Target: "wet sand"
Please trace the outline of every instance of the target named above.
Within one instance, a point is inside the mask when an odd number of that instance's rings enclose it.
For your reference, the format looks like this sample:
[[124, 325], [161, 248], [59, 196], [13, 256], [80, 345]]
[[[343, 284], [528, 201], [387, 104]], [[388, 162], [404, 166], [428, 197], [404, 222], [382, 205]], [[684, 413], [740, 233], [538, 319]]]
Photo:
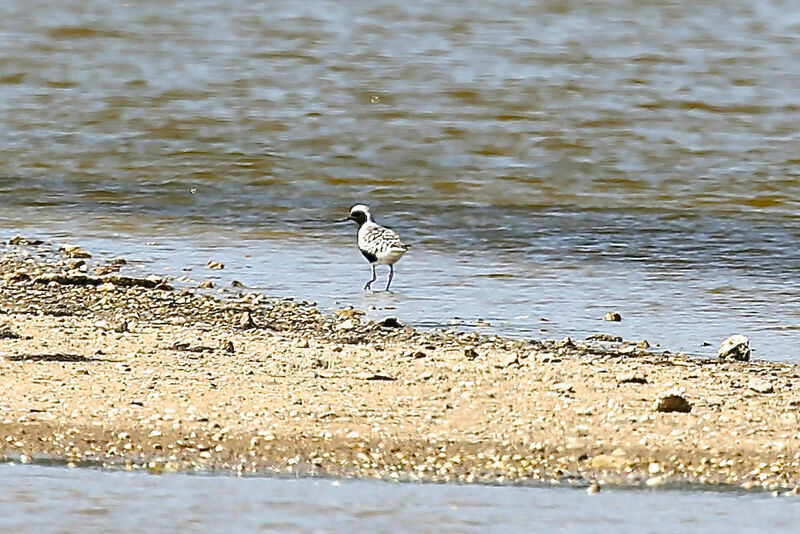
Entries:
[[[80, 250], [56, 252], [51, 244], [12, 246], [0, 260], [0, 307], [5, 328], [0, 331], [0, 456], [17, 461], [59, 461], [162, 472], [175, 470], [374, 478], [392, 480], [533, 484], [674, 486], [724, 484], [738, 487], [797, 492], [800, 483], [799, 366], [792, 364], [703, 360], [648, 347], [643, 341], [513, 340], [468, 333], [419, 331], [392, 321], [368, 322], [359, 310], [345, 309], [326, 315], [308, 303], [272, 298], [237, 287], [221, 297], [212, 289], [171, 288], [169, 279], [119, 276], [124, 263], [81, 257]], [[689, 401], [690, 411], [658, 412], [657, 398], [670, 391]]]

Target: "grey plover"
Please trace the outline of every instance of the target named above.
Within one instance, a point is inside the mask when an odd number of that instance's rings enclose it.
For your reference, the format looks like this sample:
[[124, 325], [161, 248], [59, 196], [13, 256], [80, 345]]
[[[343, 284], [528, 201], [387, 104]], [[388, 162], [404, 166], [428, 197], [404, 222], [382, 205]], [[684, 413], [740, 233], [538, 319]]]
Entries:
[[359, 250], [371, 265], [372, 277], [364, 286], [364, 290], [369, 290], [377, 277], [376, 266], [380, 264], [388, 265], [390, 269], [386, 289], [388, 291], [394, 275], [393, 265], [401, 258], [408, 248], [394, 231], [378, 224], [374, 221], [368, 207], [363, 204], [356, 204], [350, 210], [350, 215], [341, 221], [352, 220], [358, 224], [357, 243]]

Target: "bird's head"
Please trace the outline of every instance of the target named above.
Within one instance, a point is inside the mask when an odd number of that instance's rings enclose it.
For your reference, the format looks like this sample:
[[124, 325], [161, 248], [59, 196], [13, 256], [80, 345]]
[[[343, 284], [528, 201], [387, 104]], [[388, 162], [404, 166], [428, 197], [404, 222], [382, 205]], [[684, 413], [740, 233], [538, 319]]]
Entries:
[[341, 220], [341, 222], [351, 220], [355, 222], [360, 226], [369, 220], [371, 220], [371, 214], [367, 205], [361, 204], [357, 204], [352, 206], [350, 210], [349, 216]]

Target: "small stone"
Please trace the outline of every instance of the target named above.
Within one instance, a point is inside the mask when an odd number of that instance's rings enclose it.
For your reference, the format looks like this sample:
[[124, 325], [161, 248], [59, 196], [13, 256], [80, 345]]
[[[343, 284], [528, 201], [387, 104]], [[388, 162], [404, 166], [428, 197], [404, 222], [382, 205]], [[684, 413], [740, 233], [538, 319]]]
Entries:
[[385, 374], [375, 373], [366, 377], [365, 379], [369, 381], [394, 381], [397, 379], [393, 377]]
[[749, 389], [759, 393], [765, 394], [774, 393], [774, 388], [772, 384], [766, 381], [762, 380], [754, 380], [748, 384]]
[[595, 481], [593, 481], [587, 488], [587, 494], [592, 495], [599, 493], [601, 491], [601, 487], [599, 483]]
[[590, 335], [585, 339], [593, 341], [611, 342], [618, 343], [623, 341], [623, 337], [609, 334], [599, 333]]
[[80, 247], [75, 245], [64, 245], [60, 248], [65, 254], [67, 256], [73, 258], [91, 258], [91, 254], [86, 251]]
[[6, 326], [2, 326], [0, 329], [0, 339], [19, 339], [23, 337]]
[[552, 385], [549, 389], [560, 394], [574, 393], [574, 388], [573, 384], [569, 383], [557, 383]]
[[232, 280], [231, 282], [231, 286], [235, 288], [241, 288], [245, 287], [243, 283], [237, 280]]
[[642, 376], [632, 374], [630, 375], [625, 375], [620, 378], [618, 383], [621, 384], [631, 383], [632, 384], [647, 384], [648, 382], [646, 378]]
[[359, 318], [366, 314], [362, 311], [349, 306], [343, 308], [337, 309], [335, 312], [336, 317], [343, 320], [346, 319]]
[[684, 398], [680, 392], [672, 390], [674, 391], [663, 392], [656, 400], [655, 405], [655, 411], [668, 413], [669, 412], [674, 412], [687, 413], [691, 411], [692, 405]]
[[646, 349], [650, 348], [651, 344], [650, 346], [649, 342], [645, 339], [637, 343], [637, 347], [641, 349]]
[[148, 276], [144, 279], [149, 283], [155, 285], [159, 285], [164, 283], [164, 278], [160, 276], [153, 274], [152, 274]]
[[196, 286], [200, 289], [209, 289], [214, 287], [213, 281], [209, 280], [205, 280], [201, 282]]
[[390, 316], [378, 321], [378, 325], [384, 328], [402, 328], [403, 325], [400, 323], [396, 317], [392, 317]]
[[358, 321], [354, 319], [348, 319], [337, 324], [336, 327], [337, 330], [351, 330], [355, 328], [359, 325]]
[[420, 374], [417, 378], [417, 380], [424, 381], [429, 380], [433, 377], [433, 373], [431, 371], [427, 370]]
[[129, 325], [128, 321], [124, 320], [118, 324], [114, 329], [115, 333], [120, 333], [129, 332]]
[[102, 276], [110, 274], [118, 270], [117, 266], [107, 264], [105, 265], [97, 266], [92, 269], [93, 273], [97, 276]]
[[603, 470], [616, 471], [624, 469], [631, 464], [630, 460], [623, 456], [603, 454], [596, 455], [588, 461], [592, 469], [599, 470]]
[[619, 322], [623, 319], [622, 318], [621, 314], [617, 312], [609, 312], [604, 315], [603, 320], [613, 322]]
[[464, 348], [464, 353], [465, 357], [471, 360], [472, 360], [476, 359], [479, 355], [475, 348], [473, 346], [469, 346]]
[[10, 239], [9, 242], [10, 245], [38, 245], [43, 244], [43, 240], [26, 238], [19, 236], [15, 236]]
[[115, 291], [116, 287], [113, 283], [109, 282], [105, 282], [97, 286], [97, 291], [104, 292], [110, 292]]
[[572, 348], [576, 346], [570, 337], [566, 337], [562, 340], [557, 344], [556, 343], [556, 348]]
[[232, 341], [228, 340], [229, 341], [223, 342], [222, 347], [223, 350], [228, 353], [234, 353], [235, 349], [234, 345]]
[[222, 263], [218, 261], [211, 260], [205, 265], [209, 269], [220, 270], [224, 269], [225, 265]]
[[22, 271], [14, 271], [16, 272], [7, 273], [3, 275], [4, 279], [10, 282], [14, 282], [25, 281], [30, 279], [30, 275]]
[[257, 327], [249, 311], [244, 311], [241, 315], [238, 322], [240, 328], [245, 329], [251, 329]]
[[512, 353], [502, 358], [493, 364], [497, 368], [505, 368], [519, 362], [519, 358], [516, 353]]
[[750, 359], [751, 351], [749, 343], [749, 338], [740, 334], [734, 334], [723, 341], [718, 350], [718, 358], [722, 360], [749, 361]]

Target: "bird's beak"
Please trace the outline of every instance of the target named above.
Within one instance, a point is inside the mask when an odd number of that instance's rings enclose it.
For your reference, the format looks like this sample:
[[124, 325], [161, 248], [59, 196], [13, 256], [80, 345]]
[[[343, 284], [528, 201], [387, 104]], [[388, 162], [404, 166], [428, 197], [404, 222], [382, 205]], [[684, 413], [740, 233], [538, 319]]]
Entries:
[[346, 222], [351, 220], [351, 217], [349, 216], [344, 218], [336, 220], [333, 222], [339, 223]]

